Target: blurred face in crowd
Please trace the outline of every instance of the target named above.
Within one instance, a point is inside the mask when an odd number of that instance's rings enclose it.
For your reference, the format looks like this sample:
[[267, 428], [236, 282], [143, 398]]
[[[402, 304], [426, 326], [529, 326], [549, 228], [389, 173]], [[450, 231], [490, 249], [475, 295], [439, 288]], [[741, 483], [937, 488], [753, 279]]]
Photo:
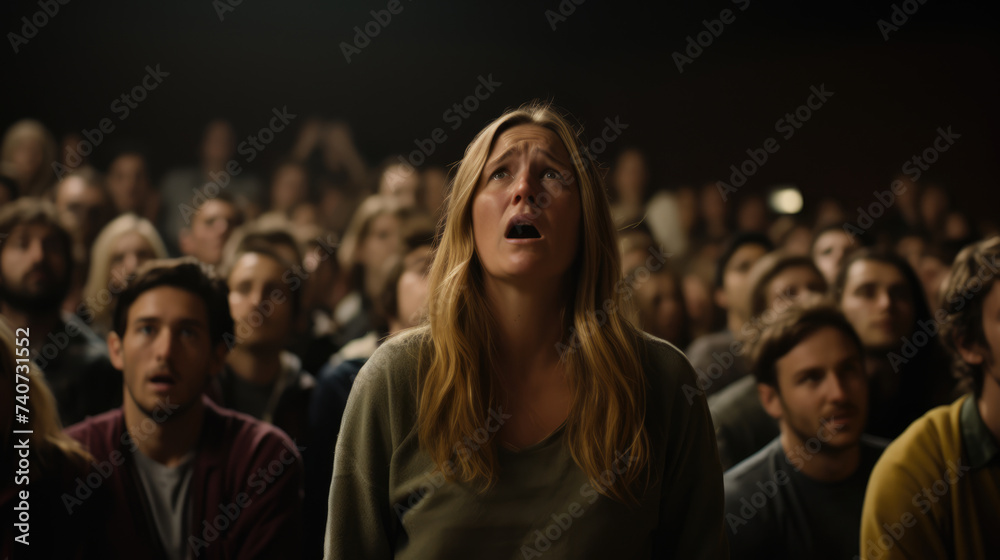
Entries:
[[25, 136], [16, 144], [9, 161], [12, 168], [12, 172], [17, 180], [23, 185], [33, 180], [39, 172], [44, 160], [44, 147], [42, 139], [34, 136]]
[[73, 169], [77, 168], [84, 164], [88, 161], [86, 157], [77, 150], [84, 139], [79, 133], [69, 132], [60, 138], [60, 144], [59, 153], [61, 156], [61, 163], [68, 168]]
[[929, 309], [936, 310], [941, 307], [940, 294], [941, 287], [946, 281], [950, 272], [950, 265], [934, 255], [924, 255], [919, 261], [916, 271], [920, 280], [925, 296], [927, 300]]
[[762, 383], [758, 385], [762, 401], [768, 413], [781, 422], [783, 444], [798, 447], [815, 437], [826, 449], [841, 450], [857, 445], [865, 425], [868, 405], [868, 381], [864, 368], [861, 349], [846, 335], [835, 327], [823, 327], [803, 340], [775, 363], [777, 388]]
[[296, 164], [288, 164], [279, 168], [274, 177], [271, 192], [271, 209], [279, 211], [288, 211], [308, 198], [308, 177], [304, 168]]
[[820, 234], [813, 245], [812, 254], [813, 261], [823, 274], [828, 284], [832, 284], [840, 270], [845, 258], [853, 248], [852, 238], [843, 230], [829, 230]]
[[638, 282], [636, 288], [636, 296], [641, 328], [655, 336], [675, 343], [681, 339], [681, 331], [683, 324], [683, 304], [680, 288], [675, 281], [673, 276], [666, 272], [660, 271], [651, 275], [643, 282]]
[[767, 207], [762, 197], [756, 196], [752, 196], [741, 199], [737, 212], [737, 228], [740, 231], [755, 232], [766, 232], [768, 225]]
[[726, 201], [722, 198], [721, 193], [715, 183], [710, 183], [703, 186], [701, 190], [699, 203], [702, 216], [709, 224], [713, 224], [717, 227], [725, 223], [726, 219]]
[[398, 206], [406, 208], [417, 206], [417, 195], [420, 179], [414, 168], [404, 165], [390, 165], [385, 171], [380, 179], [379, 194], [395, 200]]
[[945, 239], [952, 240], [964, 240], [973, 234], [967, 217], [960, 212], [951, 212], [945, 217], [943, 227]]
[[293, 207], [289, 218], [293, 224], [300, 225], [308, 225], [319, 226], [321, 221], [321, 217], [319, 209], [315, 204], [307, 203], [302, 203]]
[[224, 166], [233, 155], [235, 151], [236, 141], [235, 132], [232, 127], [227, 121], [217, 120], [210, 123], [207, 127], [203, 138], [202, 149], [202, 156], [203, 162], [216, 166]]
[[675, 194], [683, 232], [689, 233], [694, 226], [698, 213], [698, 202], [696, 192], [694, 188], [690, 186], [682, 186], [677, 189]]
[[398, 325], [394, 325], [399, 330], [419, 325], [426, 315], [426, 309], [429, 290], [428, 285], [428, 276], [432, 249], [428, 246], [422, 246], [410, 252], [404, 259], [404, 270], [399, 279], [397, 289]]
[[848, 219], [840, 202], [832, 198], [825, 198], [819, 202], [816, 212], [816, 217], [815, 224], [820, 227], [828, 224], [841, 223]]
[[0, 246], [0, 300], [13, 308], [30, 313], [51, 311], [58, 308], [66, 294], [70, 278], [69, 249], [52, 226], [42, 223], [28, 223], [15, 226], [9, 236]]
[[[476, 251], [487, 278], [516, 282], [562, 281], [577, 255], [581, 213], [581, 197], [568, 151], [555, 133], [541, 126], [526, 124], [510, 128], [496, 138], [481, 175], [472, 204], [472, 220]], [[511, 221], [515, 218], [531, 220], [531, 224], [515, 228]], [[547, 202], [543, 209], [539, 203], [540, 199]]]
[[910, 265], [914, 270], [918, 269], [922, 256], [927, 252], [927, 243], [922, 237], [914, 235], [902, 237], [896, 244], [895, 250], [898, 255], [906, 259]]
[[234, 228], [240, 225], [241, 219], [239, 211], [231, 202], [221, 199], [212, 199], [204, 202], [192, 218], [190, 226], [181, 233], [181, 249], [185, 254], [194, 256], [200, 261], [207, 264], [217, 265], [221, 260], [223, 248]]
[[109, 200], [100, 187], [88, 183], [80, 176], [72, 176], [66, 178], [57, 185], [55, 200], [59, 220], [63, 227], [77, 235], [89, 248], [95, 238], [110, 216]]
[[13, 192], [12, 188], [5, 184], [0, 181], [0, 206], [6, 204], [14, 199]]
[[744, 315], [748, 314], [745, 301], [747, 297], [747, 283], [749, 272], [755, 262], [767, 253], [767, 249], [755, 243], [745, 243], [734, 252], [725, 266], [723, 277], [723, 287], [717, 291], [717, 304], [726, 309]]
[[769, 281], [767, 289], [767, 299], [768, 307], [772, 309], [776, 300], [780, 298], [787, 300], [787, 304], [803, 300], [808, 297], [822, 295], [826, 290], [826, 282], [809, 266], [791, 266], [782, 270]]
[[924, 226], [928, 228], [936, 228], [942, 226], [943, 219], [949, 209], [949, 201], [947, 192], [941, 187], [937, 185], [926, 185], [920, 195], [920, 211]]
[[146, 291], [139, 295], [129, 307], [123, 337], [112, 331], [108, 336], [109, 356], [113, 365], [122, 372], [125, 389], [124, 406], [127, 414], [141, 413], [155, 419], [163, 417], [162, 413], [152, 414], [158, 409], [171, 412], [168, 420], [199, 404], [202, 393], [211, 376], [218, 372], [224, 363], [225, 344], [212, 345], [208, 313], [202, 299], [190, 292], [173, 286], [159, 286]]
[[426, 209], [431, 215], [437, 215], [442, 209], [446, 196], [448, 176], [447, 172], [443, 169], [436, 167], [430, 167], [423, 171], [422, 176]]
[[121, 285], [125, 285], [129, 277], [144, 263], [155, 258], [156, 254], [152, 246], [146, 238], [140, 234], [133, 231], [119, 236], [113, 243], [111, 247], [110, 266], [110, 278]]
[[289, 285], [282, 280], [287, 268], [280, 262], [265, 254], [249, 252], [240, 256], [234, 264], [228, 278], [230, 308], [241, 345], [261, 347], [278, 351], [282, 348], [293, 323], [294, 305]]
[[399, 218], [394, 214], [386, 212], [373, 218], [366, 234], [358, 247], [358, 259], [364, 267], [366, 275], [378, 275], [388, 271], [383, 270], [386, 263], [401, 250], [400, 228], [401, 226]]
[[613, 183], [622, 202], [633, 204], [640, 204], [645, 195], [648, 179], [648, 173], [645, 159], [641, 153], [635, 150], [627, 150], [619, 156], [614, 170]]
[[858, 333], [867, 350], [887, 350], [900, 346], [902, 338], [912, 331], [916, 316], [914, 295], [903, 273], [895, 265], [873, 260], [859, 260], [852, 263], [848, 270], [840, 304], [843, 312]]
[[714, 309], [711, 295], [712, 291], [709, 283], [694, 274], [686, 274], [683, 280], [683, 291], [686, 309], [694, 330], [693, 334], [697, 334], [698, 330], [705, 331], [711, 328], [714, 314]]
[[810, 254], [810, 246], [812, 242], [812, 231], [807, 227], [799, 225], [793, 228], [786, 236], [782, 242], [781, 249], [788, 254], [806, 256]]
[[117, 211], [121, 213], [130, 212], [143, 215], [145, 208], [146, 198], [151, 188], [146, 163], [142, 156], [135, 154], [123, 154], [115, 159], [108, 168], [107, 181], [108, 190]]

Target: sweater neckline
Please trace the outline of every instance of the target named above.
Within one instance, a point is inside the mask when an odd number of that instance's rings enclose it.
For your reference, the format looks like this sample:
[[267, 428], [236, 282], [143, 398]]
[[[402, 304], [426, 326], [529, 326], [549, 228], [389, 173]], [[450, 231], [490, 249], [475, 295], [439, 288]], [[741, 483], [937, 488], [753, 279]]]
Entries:
[[547, 447], [560, 438], [566, 427], [566, 419], [558, 427], [539, 441], [523, 448], [517, 448], [505, 443], [499, 443], [498, 448], [502, 453], [515, 456], [530, 453]]

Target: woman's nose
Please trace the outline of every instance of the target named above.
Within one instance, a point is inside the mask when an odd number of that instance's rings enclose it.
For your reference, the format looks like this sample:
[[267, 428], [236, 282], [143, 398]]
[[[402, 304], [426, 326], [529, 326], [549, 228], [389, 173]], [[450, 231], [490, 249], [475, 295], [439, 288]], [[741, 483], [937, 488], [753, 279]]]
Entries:
[[540, 186], [537, 181], [533, 180], [529, 173], [525, 172], [521, 172], [515, 177], [514, 198], [514, 203], [521, 202], [523, 198], [529, 205], [535, 205], [537, 193]]

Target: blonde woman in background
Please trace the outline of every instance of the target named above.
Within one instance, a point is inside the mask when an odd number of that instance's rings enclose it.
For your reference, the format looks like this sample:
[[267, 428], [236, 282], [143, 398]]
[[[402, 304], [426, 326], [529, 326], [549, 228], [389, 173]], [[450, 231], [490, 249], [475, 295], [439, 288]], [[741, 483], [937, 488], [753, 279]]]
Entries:
[[161, 237], [151, 222], [132, 213], [128, 213], [117, 218], [105, 226], [96, 238], [91, 251], [91, 264], [82, 297], [82, 315], [97, 335], [104, 338], [111, 329], [112, 314], [117, 296], [125, 287], [130, 276], [146, 261], [167, 258], [167, 250]]
[[683, 390], [696, 387], [693, 368], [676, 347], [637, 331], [626, 318], [617, 286], [621, 276], [616, 236], [599, 167], [583, 153], [580, 133], [550, 105], [532, 104], [504, 114], [476, 135], [458, 168], [430, 278], [427, 325], [407, 331], [381, 345], [356, 378], [337, 443], [326, 540], [326, 558], [578, 558], [727, 558], [724, 530], [722, 476], [705, 397]]
[[412, 209], [402, 208], [391, 198], [375, 194], [364, 200], [354, 214], [337, 251], [344, 290], [348, 293], [338, 303], [332, 317], [339, 328], [335, 344], [337, 348], [383, 325], [384, 321], [375, 310], [375, 302], [389, 272], [390, 262], [402, 248], [401, 226], [413, 213]]

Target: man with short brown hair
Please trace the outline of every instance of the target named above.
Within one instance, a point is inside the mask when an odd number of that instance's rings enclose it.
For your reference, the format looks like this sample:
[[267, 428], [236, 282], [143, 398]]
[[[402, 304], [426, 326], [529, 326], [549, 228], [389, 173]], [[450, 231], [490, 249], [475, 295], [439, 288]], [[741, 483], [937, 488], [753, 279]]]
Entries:
[[846, 318], [831, 304], [797, 303], [764, 330], [750, 356], [761, 402], [768, 414], [779, 421], [780, 433], [771, 443], [725, 473], [726, 522], [733, 558], [851, 558], [857, 554], [857, 534], [865, 490], [871, 470], [885, 447], [885, 442], [863, 435], [868, 405], [868, 388], [861, 342]]
[[103, 516], [108, 532], [98, 537], [100, 552], [114, 558], [296, 558], [300, 550], [303, 463], [294, 443], [277, 428], [213, 404], [203, 393], [211, 378], [224, 366], [227, 347], [223, 338], [233, 331], [225, 284], [195, 261], [189, 260], [147, 262], [119, 297], [114, 316], [114, 330], [107, 338], [113, 364], [123, 372], [125, 393], [124, 406], [71, 427], [66, 432], [82, 443], [95, 458], [95, 470], [86, 477], [86, 488], [61, 498], [70, 512]]

